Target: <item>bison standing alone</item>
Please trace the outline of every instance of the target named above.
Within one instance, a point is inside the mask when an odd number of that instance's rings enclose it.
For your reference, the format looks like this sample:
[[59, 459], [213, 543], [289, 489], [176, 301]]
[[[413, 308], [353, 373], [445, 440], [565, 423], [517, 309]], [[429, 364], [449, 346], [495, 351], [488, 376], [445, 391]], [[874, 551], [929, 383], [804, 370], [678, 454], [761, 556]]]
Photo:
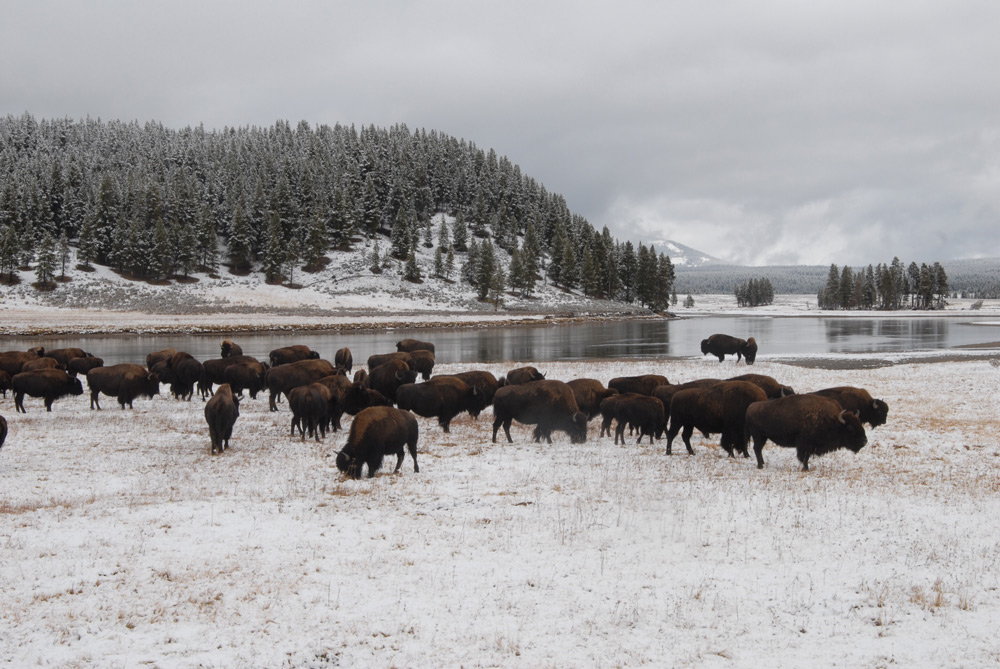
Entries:
[[856, 453], [867, 444], [867, 439], [863, 426], [857, 416], [845, 409], [835, 400], [817, 395], [804, 394], [791, 396], [754, 404], [747, 408], [745, 419], [745, 438], [752, 438], [758, 468], [763, 468], [762, 448], [769, 439], [779, 446], [795, 448], [798, 460], [802, 463], [802, 471], [809, 471], [808, 461], [811, 456], [819, 456], [845, 447]]
[[701, 341], [701, 350], [703, 355], [710, 354], [718, 357], [720, 363], [724, 361], [726, 355], [737, 355], [737, 362], [745, 357], [748, 365], [753, 365], [757, 351], [757, 345], [755, 339], [751, 338], [747, 340], [724, 334], [714, 334]]
[[219, 453], [228, 448], [234, 425], [239, 415], [239, 403], [238, 398], [234, 396], [228, 384], [222, 384], [205, 404], [204, 412], [209, 428], [211, 443], [211, 450], [212, 454]]
[[378, 406], [367, 408], [360, 412], [353, 421], [349, 432], [347, 444], [336, 456], [336, 467], [353, 478], [360, 478], [363, 465], [367, 464], [369, 478], [373, 478], [381, 467], [384, 456], [390, 454], [397, 454], [397, 462], [394, 473], [400, 470], [404, 456], [404, 447], [409, 450], [414, 463], [414, 473], [420, 472], [417, 460], [417, 445], [419, 430], [416, 418], [410, 412], [390, 407]]

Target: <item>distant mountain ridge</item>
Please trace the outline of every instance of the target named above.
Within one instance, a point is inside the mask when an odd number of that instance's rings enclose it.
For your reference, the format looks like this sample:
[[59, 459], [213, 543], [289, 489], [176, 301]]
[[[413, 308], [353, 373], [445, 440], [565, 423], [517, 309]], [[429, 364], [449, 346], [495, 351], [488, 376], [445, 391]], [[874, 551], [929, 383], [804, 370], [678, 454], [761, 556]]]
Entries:
[[672, 240], [655, 240], [642, 243], [656, 248], [657, 253], [663, 253], [670, 257], [673, 266], [700, 267], [708, 265], [725, 264], [725, 261], [693, 248]]

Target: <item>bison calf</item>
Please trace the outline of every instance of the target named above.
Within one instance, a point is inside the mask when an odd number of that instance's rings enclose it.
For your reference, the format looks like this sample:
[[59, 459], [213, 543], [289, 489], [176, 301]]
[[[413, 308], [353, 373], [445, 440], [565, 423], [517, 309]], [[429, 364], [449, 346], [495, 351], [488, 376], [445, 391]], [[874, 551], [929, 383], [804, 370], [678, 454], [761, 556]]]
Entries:
[[360, 478], [363, 464], [368, 466], [368, 478], [373, 478], [381, 467], [384, 456], [388, 454], [397, 454], [397, 462], [394, 473], [400, 470], [404, 456], [404, 447], [409, 450], [414, 463], [414, 472], [419, 473], [416, 450], [419, 431], [417, 420], [410, 412], [386, 406], [367, 407], [358, 414], [351, 425], [346, 446], [337, 454], [336, 465], [340, 471], [354, 478]]

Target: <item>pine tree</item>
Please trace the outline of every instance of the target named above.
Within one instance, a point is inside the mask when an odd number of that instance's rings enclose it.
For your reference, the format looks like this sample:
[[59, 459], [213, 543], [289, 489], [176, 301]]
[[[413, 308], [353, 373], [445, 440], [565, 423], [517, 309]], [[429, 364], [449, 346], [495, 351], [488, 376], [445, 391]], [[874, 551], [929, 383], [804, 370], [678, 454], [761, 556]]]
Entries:
[[8, 273], [8, 281], [12, 283], [15, 279], [15, 271], [18, 265], [18, 243], [16, 230], [14, 224], [9, 224], [3, 229], [3, 233], [0, 237], [0, 275], [6, 270]]
[[56, 242], [52, 235], [49, 231], [45, 231], [39, 243], [36, 262], [36, 278], [40, 286], [48, 286], [52, 281], [57, 263], [57, 259]]
[[392, 256], [397, 259], [404, 260], [408, 257], [412, 244], [409, 226], [410, 222], [405, 208], [400, 208], [397, 213], [395, 221], [391, 231], [390, 242]]
[[58, 241], [58, 257], [61, 268], [61, 278], [65, 279], [66, 267], [70, 257], [71, 251], [68, 237], [66, 231], [63, 229]]
[[434, 260], [434, 276], [439, 278], [444, 276], [445, 269], [444, 254], [441, 246], [438, 246], [435, 251]]
[[422, 224], [423, 232], [422, 239], [422, 243], [425, 248], [433, 248], [434, 244], [433, 239], [432, 228], [429, 220]]
[[293, 235], [289, 240], [286, 246], [285, 256], [285, 263], [287, 268], [288, 282], [291, 285], [294, 281], [294, 270], [301, 260], [303, 247], [297, 236]]
[[438, 229], [437, 246], [441, 249], [447, 249], [451, 243], [447, 224], [444, 217], [442, 215]]
[[691, 308], [695, 306], [695, 302], [693, 297], [690, 293], [685, 297], [684, 307]]
[[413, 283], [420, 283], [422, 280], [422, 276], [416, 261], [415, 253], [411, 250], [407, 258], [404, 268], [404, 279]]
[[[245, 213], [242, 200], [237, 205], [230, 228], [229, 247], [229, 259], [235, 271], [248, 271], [252, 265], [252, 246], [251, 233]], [[269, 224], [268, 235], [268, 245], [270, 244], [272, 231]], [[276, 222], [280, 225], [276, 214], [272, 220], [272, 225]]]
[[198, 228], [196, 236], [200, 262], [207, 272], [212, 273], [216, 272], [218, 268], [218, 241], [215, 226], [209, 210], [205, 207], [201, 209], [198, 221]]
[[481, 262], [480, 246], [474, 238], [469, 245], [467, 251], [467, 257], [462, 269], [461, 276], [462, 280], [474, 287], [478, 287], [478, 280]]
[[182, 225], [178, 224], [178, 238], [177, 257], [178, 267], [184, 277], [188, 277], [191, 272], [195, 269], [197, 263], [198, 251], [198, 239], [197, 230], [194, 224], [188, 225]]
[[598, 273], [598, 269], [590, 249], [586, 248], [584, 252], [581, 274], [581, 278], [583, 289], [585, 295], [594, 297], [599, 295], [601, 288], [601, 278]]
[[369, 262], [369, 270], [374, 274], [381, 274], [382, 270], [381, 265], [381, 253], [377, 237], [374, 242]]
[[837, 294], [838, 296], [837, 301], [840, 309], [848, 310], [853, 308], [853, 300], [854, 276], [852, 268], [846, 264], [842, 269]]
[[455, 262], [454, 249], [449, 245], [445, 259], [444, 276], [446, 279], [450, 279], [454, 272]]
[[458, 212], [452, 225], [452, 242], [454, 251], [461, 253], [469, 251], [468, 238], [468, 230], [462, 213]]
[[285, 242], [279, 216], [274, 212], [268, 225], [267, 242], [265, 248], [262, 268], [265, 274], [265, 278], [268, 283], [276, 283], [281, 279], [282, 269], [287, 259]]
[[303, 255], [306, 268], [317, 270], [321, 267], [321, 262], [325, 255], [328, 246], [327, 227], [325, 222], [317, 210], [313, 215], [304, 246], [304, 250]]

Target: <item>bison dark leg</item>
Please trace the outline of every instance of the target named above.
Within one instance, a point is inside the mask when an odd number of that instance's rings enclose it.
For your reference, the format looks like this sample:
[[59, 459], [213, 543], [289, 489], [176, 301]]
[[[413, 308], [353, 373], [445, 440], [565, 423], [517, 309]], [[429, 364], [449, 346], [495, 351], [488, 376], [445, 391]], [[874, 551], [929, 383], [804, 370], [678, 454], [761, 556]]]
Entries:
[[719, 353], [721, 354], [717, 354], [720, 363], [724, 361], [725, 355], [724, 353]]
[[674, 439], [677, 435], [680, 430], [680, 427], [675, 425], [672, 420], [670, 426], [667, 432], [667, 439], [666, 454], [669, 455], [672, 453], [672, 443]]
[[407, 446], [414, 463], [414, 472], [419, 474], [419, 469], [417, 460], [417, 456], [416, 439], [412, 442], [408, 442]]
[[757, 462], [758, 469], [762, 469], [764, 466], [764, 461], [762, 455], [762, 450], [768, 438], [764, 437], [753, 435], [754, 451]]
[[15, 408], [17, 413], [26, 413], [23, 404], [24, 392], [15, 392]]
[[611, 436], [611, 418], [607, 418], [602, 420], [599, 437], [607, 436]]
[[270, 411], [274, 412], [278, 410], [276, 403], [276, 395], [274, 391], [270, 391], [269, 398], [269, 407]]
[[811, 454], [806, 450], [800, 447], [797, 450], [797, 457], [802, 464], [802, 471], [809, 471], [808, 460]]
[[694, 455], [694, 452], [690, 442], [690, 439], [693, 433], [694, 427], [693, 425], [684, 425], [681, 433], [682, 439], [685, 444], [687, 451], [690, 455]]
[[496, 444], [497, 438], [497, 434], [504, 420], [500, 417], [496, 417], [493, 424], [493, 429], [492, 442]]
[[95, 410], [95, 404], [97, 410], [100, 410], [99, 401], [99, 391], [92, 390], [90, 398], [91, 402], [91, 407], [90, 405], [91, 410]]

